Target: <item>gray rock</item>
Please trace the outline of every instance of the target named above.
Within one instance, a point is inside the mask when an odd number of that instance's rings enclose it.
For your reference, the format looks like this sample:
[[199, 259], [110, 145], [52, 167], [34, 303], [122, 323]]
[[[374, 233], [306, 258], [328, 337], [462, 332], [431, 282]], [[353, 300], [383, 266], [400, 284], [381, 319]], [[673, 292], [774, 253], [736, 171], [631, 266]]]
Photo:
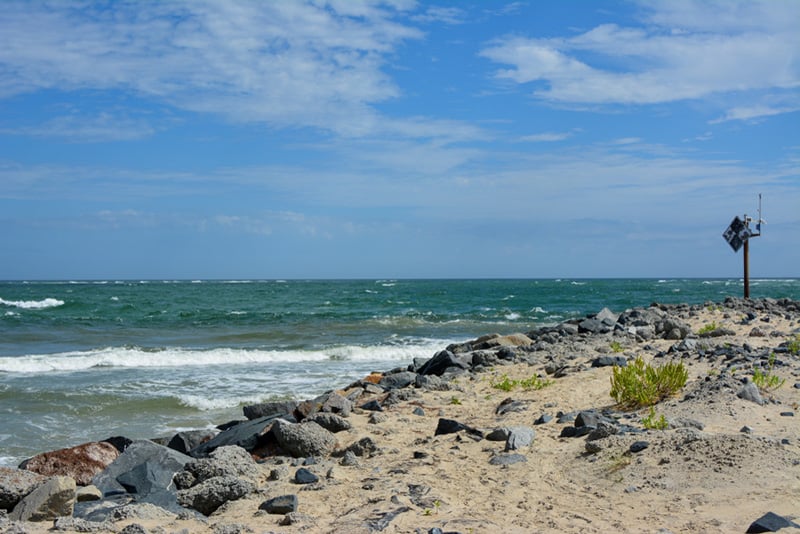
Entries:
[[322, 411], [325, 412], [338, 414], [344, 417], [348, 417], [352, 411], [353, 407], [353, 402], [335, 392], [330, 394], [322, 405]]
[[350, 430], [352, 428], [352, 424], [344, 418], [338, 415], [331, 413], [319, 412], [304, 420], [304, 422], [315, 422], [327, 430], [333, 433]]
[[[155, 489], [166, 489], [171, 486], [173, 476], [185, 466], [192, 458], [173, 450], [146, 440], [134, 441], [114, 462], [102, 472], [93, 478], [93, 484], [105, 495], [130, 492], [135, 493], [140, 497]], [[128, 489], [117, 479], [137, 468], [140, 467], [141, 480], [137, 481], [131, 477], [127, 477]]]
[[358, 457], [370, 456], [379, 450], [378, 449], [377, 445], [371, 437], [364, 437], [347, 447], [343, 453], [346, 458], [348, 451]]
[[538, 425], [545, 424], [552, 420], [554, 418], [550, 415], [545, 413], [538, 418], [534, 421], [534, 425]]
[[20, 501], [9, 515], [10, 519], [14, 521], [29, 521], [34, 522], [51, 521], [59, 517], [72, 515], [76, 497], [77, 486], [74, 479], [67, 477], [57, 476], [49, 479], [43, 484], [38, 487]]
[[297, 496], [292, 494], [293, 495], [284, 495], [270, 499], [262, 503], [259, 507], [260, 510], [263, 510], [270, 514], [275, 514], [282, 515], [294, 512], [296, 512], [298, 507], [298, 501]]
[[747, 534], [753, 533], [776, 532], [781, 529], [787, 527], [800, 528], [800, 525], [772, 512], [769, 512], [755, 521], [748, 527]]
[[239, 499], [256, 490], [256, 486], [253, 482], [233, 476], [222, 476], [209, 479], [187, 490], [178, 491], [178, 502], [182, 505], [193, 509], [207, 516], [214, 512], [221, 506], [227, 502]]
[[612, 366], [627, 367], [627, 359], [623, 356], [611, 356], [607, 355], [605, 356], [601, 356], [592, 360], [591, 367], [601, 367]]
[[463, 369], [469, 369], [468, 365], [454, 354], [446, 349], [438, 353], [419, 368], [418, 374], [423, 375], [435, 375], [440, 376], [444, 374], [445, 370], [451, 367], [457, 367]]
[[94, 522], [83, 519], [72, 517], [63, 516], [55, 519], [52, 530], [56, 531], [79, 532], [84, 533], [101, 532], [106, 533], [115, 531], [114, 525], [110, 522]]
[[294, 424], [279, 419], [274, 423], [272, 431], [280, 446], [290, 454], [295, 457], [322, 456], [330, 454], [336, 446], [336, 439], [333, 434], [315, 422]]
[[305, 468], [301, 468], [296, 471], [295, 475], [294, 480], [297, 484], [302, 484], [302, 485], [315, 483], [319, 481], [319, 477], [309, 470]]
[[535, 436], [535, 432], [532, 428], [525, 426], [516, 426], [510, 428], [509, 436], [506, 441], [505, 448], [506, 452], [520, 449], [531, 445]]
[[259, 419], [264, 417], [281, 416], [292, 414], [299, 404], [294, 401], [277, 401], [275, 402], [269, 402], [252, 405], [244, 406], [243, 411], [244, 416], [249, 420]]
[[[249, 453], [240, 447], [236, 446], [223, 446], [214, 450], [209, 458], [198, 459], [186, 464], [183, 471], [191, 474], [194, 480], [190, 485], [196, 484], [215, 477], [230, 476], [248, 479], [252, 481], [256, 480], [260, 474], [259, 468]], [[185, 482], [181, 482], [180, 486], [185, 486]]]
[[25, 470], [7, 467], [0, 467], [0, 509], [11, 511], [21, 499], [30, 493], [38, 486], [44, 483], [48, 478]]
[[264, 436], [271, 425], [277, 420], [279, 416], [273, 415], [239, 423], [221, 432], [210, 440], [196, 447], [189, 452], [190, 456], [197, 458], [205, 457], [218, 447], [234, 445], [249, 451], [256, 449], [266, 438]]
[[502, 427], [494, 429], [485, 435], [485, 439], [492, 441], [506, 441], [508, 438], [511, 430], [507, 427]]
[[379, 385], [387, 390], [391, 390], [404, 388], [414, 384], [418, 374], [410, 371], [402, 371], [402, 372], [386, 375], [380, 380]]
[[441, 377], [434, 375], [417, 375], [415, 382], [416, 387], [424, 390], [441, 391], [447, 391], [451, 389], [451, 384]]
[[637, 441], [633, 443], [632, 443], [629, 448], [630, 452], [635, 453], [641, 452], [642, 451], [649, 447], [649, 442], [645, 441]]
[[524, 455], [516, 453], [511, 453], [509, 454], [499, 454], [492, 457], [489, 461], [490, 465], [510, 465], [523, 462], [527, 462], [527, 459]]
[[739, 398], [753, 402], [761, 405], [765, 404], [758, 388], [754, 382], [748, 381], [740, 390], [737, 394]]
[[183, 454], [189, 454], [189, 451], [214, 438], [217, 433], [215, 431], [205, 430], [193, 430], [176, 433], [170, 440], [166, 446]]
[[134, 523], [128, 525], [119, 531], [119, 534], [149, 534], [149, 531], [143, 526], [139, 524]]

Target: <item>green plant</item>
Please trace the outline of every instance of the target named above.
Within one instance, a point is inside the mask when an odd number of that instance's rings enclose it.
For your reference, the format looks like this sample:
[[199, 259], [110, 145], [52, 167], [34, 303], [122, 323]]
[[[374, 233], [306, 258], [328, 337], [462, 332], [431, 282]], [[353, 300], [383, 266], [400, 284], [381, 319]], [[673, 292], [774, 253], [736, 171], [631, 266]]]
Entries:
[[788, 349], [791, 354], [796, 355], [800, 354], [800, 334], [797, 334], [793, 339], [789, 341], [788, 345]]
[[720, 328], [720, 325], [717, 324], [716, 321], [712, 321], [711, 323], [707, 324], [700, 328], [697, 332], [698, 335], [706, 334], [714, 331]]
[[649, 430], [663, 430], [668, 427], [668, 423], [664, 415], [662, 413], [658, 418], [654, 408], [651, 405], [650, 410], [648, 415], [642, 418], [642, 423], [644, 427]]
[[774, 353], [771, 353], [768, 360], [768, 366], [766, 372], [760, 367], [756, 368], [753, 375], [753, 381], [760, 390], [774, 390], [780, 388], [786, 380], [772, 373], [776, 357]]
[[460, 399], [456, 396], [452, 396], [449, 403], [451, 405], [460, 405], [462, 404]]
[[533, 375], [526, 379], [522, 379], [518, 380], [509, 378], [508, 376], [504, 374], [499, 382], [492, 382], [492, 387], [508, 392], [517, 387], [521, 387], [526, 390], [539, 390], [552, 384], [552, 381], [548, 379], [542, 379], [537, 375]]
[[611, 341], [610, 346], [612, 352], [617, 353], [622, 352], [624, 349], [621, 343], [615, 340], [616, 341]]
[[640, 356], [625, 367], [614, 366], [612, 371], [610, 395], [623, 407], [632, 408], [651, 406], [675, 393], [684, 386], [688, 378], [688, 372], [682, 362], [675, 363], [671, 362], [658, 367], [646, 364]]

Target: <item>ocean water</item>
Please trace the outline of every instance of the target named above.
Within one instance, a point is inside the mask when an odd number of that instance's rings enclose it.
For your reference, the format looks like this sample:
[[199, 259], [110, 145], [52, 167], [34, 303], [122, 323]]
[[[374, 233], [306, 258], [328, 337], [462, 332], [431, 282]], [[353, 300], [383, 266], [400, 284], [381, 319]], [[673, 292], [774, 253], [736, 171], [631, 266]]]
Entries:
[[[742, 281], [689, 279], [560, 280], [340, 280], [122, 281], [0, 282], [0, 465], [13, 465], [36, 453], [118, 435], [134, 438], [169, 436], [180, 430], [208, 427], [242, 417], [242, 405], [278, 399], [305, 399], [348, 384], [374, 370], [381, 371], [409, 364], [415, 357], [427, 358], [451, 343], [490, 333], [518, 333], [609, 308], [616, 312], [653, 303], [702, 303], [742, 295]], [[800, 298], [799, 279], [751, 280], [751, 297]]]

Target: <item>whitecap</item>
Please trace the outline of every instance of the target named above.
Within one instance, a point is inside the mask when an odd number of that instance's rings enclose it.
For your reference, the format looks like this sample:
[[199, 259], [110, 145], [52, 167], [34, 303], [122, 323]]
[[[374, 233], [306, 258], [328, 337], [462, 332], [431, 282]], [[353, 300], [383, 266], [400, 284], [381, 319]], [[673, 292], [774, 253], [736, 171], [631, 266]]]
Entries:
[[62, 300], [52, 298], [48, 298], [38, 301], [8, 301], [0, 298], [0, 305], [12, 306], [25, 309], [43, 309], [60, 306], [66, 303]]

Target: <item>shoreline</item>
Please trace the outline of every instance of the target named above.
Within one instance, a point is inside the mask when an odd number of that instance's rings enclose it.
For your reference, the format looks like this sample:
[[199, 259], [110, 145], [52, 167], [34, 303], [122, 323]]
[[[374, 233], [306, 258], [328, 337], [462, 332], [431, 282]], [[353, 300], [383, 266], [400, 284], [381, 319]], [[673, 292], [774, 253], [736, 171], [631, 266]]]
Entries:
[[[616, 313], [604, 310], [589, 318], [569, 321], [518, 335], [487, 337], [451, 346], [428, 361], [366, 378], [322, 399], [303, 402], [289, 411], [298, 423], [279, 424], [264, 405], [251, 406], [250, 423], [267, 418], [249, 452], [260, 461], [227, 481], [246, 480], [248, 491], [197, 517], [127, 503], [128, 516], [114, 521], [112, 512], [96, 525], [113, 532], [135, 523], [147, 531], [230, 532], [414, 532], [438, 528], [449, 531], [657, 532], [660, 527], [671, 531], [744, 532], [748, 525], [769, 511], [793, 520], [800, 497], [800, 418], [800, 357], [789, 348], [800, 333], [800, 302], [786, 299], [727, 299], [723, 303], [658, 305]], [[653, 408], [670, 423], [666, 430], [645, 430], [641, 424], [648, 410], [621, 411], [609, 394], [612, 363], [630, 362], [638, 355], [655, 365], [678, 360], [687, 366], [690, 380], [676, 396], [659, 403]], [[762, 396], [762, 405], [738, 396], [755, 367], [764, 370], [771, 353], [779, 355], [773, 372], [786, 383]], [[297, 510], [272, 515], [262, 507], [269, 499], [294, 495]], [[62, 532], [81, 531], [82, 514], [104, 501], [78, 505], [73, 523], [61, 518]], [[314, 423], [317, 448], [303, 449], [291, 434]], [[589, 440], [580, 428], [575, 421], [588, 419], [595, 414], [594, 430], [605, 427], [609, 435]], [[50, 521], [24, 523], [25, 532], [44, 532], [54, 524]], [[177, 491], [183, 497], [212, 482], [210, 477]], [[519, 386], [534, 375], [550, 384], [540, 389]], [[296, 481], [301, 468], [318, 479], [308, 484]], [[186, 463], [221, 461], [196, 452]], [[643, 441], [649, 446], [633, 454], [631, 445]], [[349, 427], [333, 432], [325, 427], [336, 423]], [[510, 433], [521, 443], [509, 448]], [[249, 463], [239, 457], [238, 468]]]

